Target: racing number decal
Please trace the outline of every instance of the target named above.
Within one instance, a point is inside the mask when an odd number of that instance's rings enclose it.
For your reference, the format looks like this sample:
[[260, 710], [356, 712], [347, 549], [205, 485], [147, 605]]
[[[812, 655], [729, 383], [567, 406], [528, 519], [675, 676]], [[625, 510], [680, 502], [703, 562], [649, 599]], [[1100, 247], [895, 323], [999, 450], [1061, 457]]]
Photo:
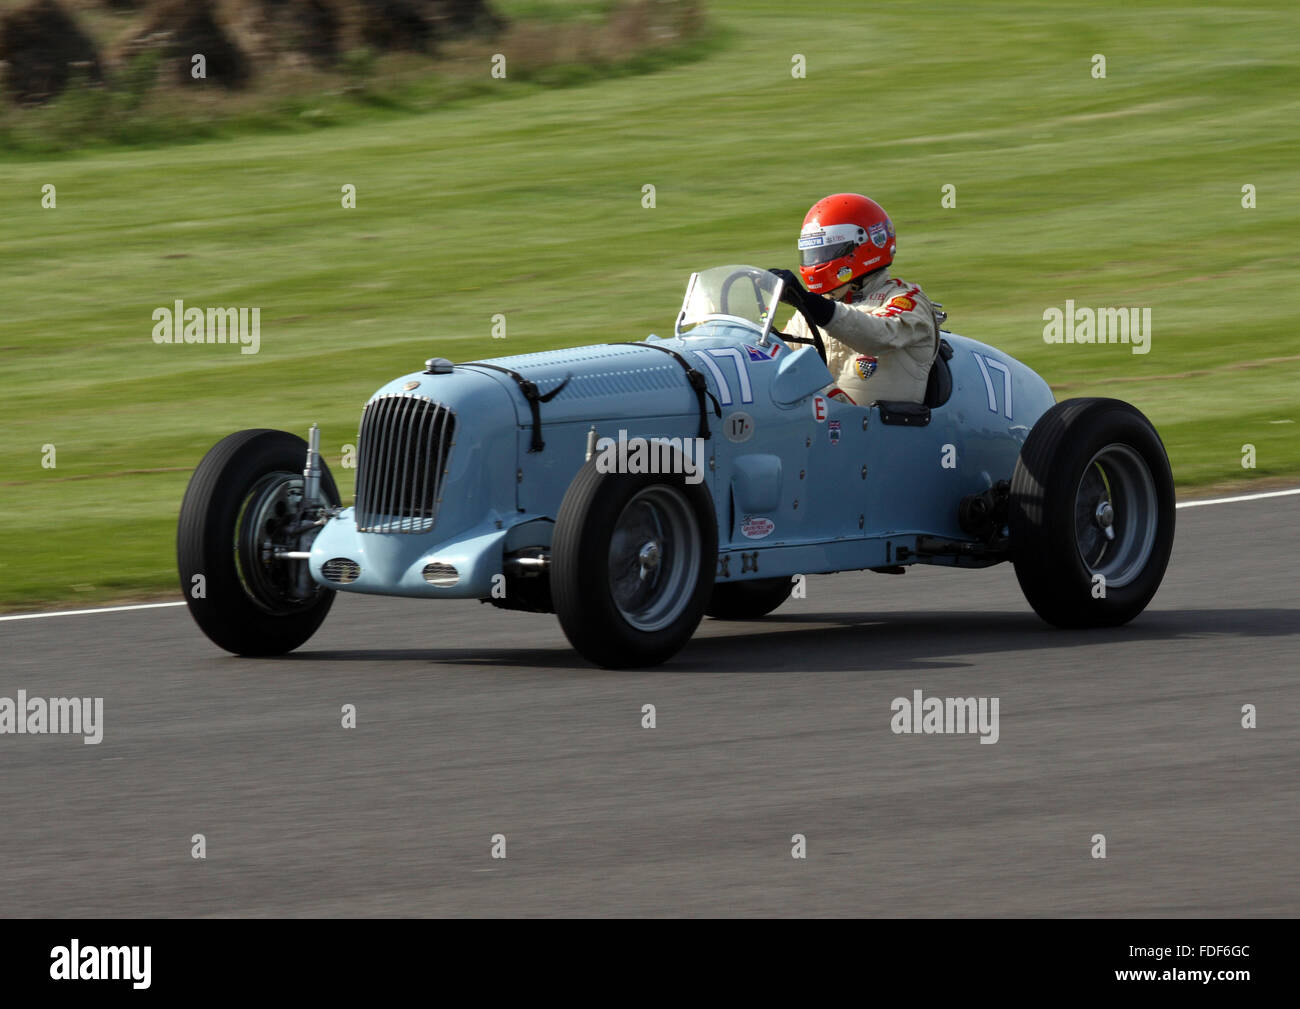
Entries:
[[989, 411], [998, 413], [998, 405], [993, 382], [990, 373], [990, 369], [998, 371], [1002, 374], [1004, 399], [1005, 415], [1009, 420], [1013, 418], [1012, 399], [1012, 381], [1009, 369], [1004, 364], [975, 352], [971, 353], [981, 370], [986, 389]]
[[738, 374], [740, 396], [743, 404], [753, 403], [752, 388], [744, 358], [740, 350], [733, 348], [715, 348], [707, 351], [695, 350], [694, 352], [704, 363], [713, 377], [717, 386], [721, 405], [726, 406], [733, 404], [733, 397], [728, 383], [722, 371], [713, 359], [730, 358], [735, 361]]

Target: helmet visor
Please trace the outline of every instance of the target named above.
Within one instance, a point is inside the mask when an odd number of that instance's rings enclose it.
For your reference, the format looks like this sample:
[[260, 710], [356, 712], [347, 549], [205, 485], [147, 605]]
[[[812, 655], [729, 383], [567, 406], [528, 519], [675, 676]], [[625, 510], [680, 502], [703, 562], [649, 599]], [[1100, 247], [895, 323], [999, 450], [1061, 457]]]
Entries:
[[805, 267], [820, 265], [852, 254], [858, 243], [849, 241], [823, 245], [800, 248], [800, 264]]

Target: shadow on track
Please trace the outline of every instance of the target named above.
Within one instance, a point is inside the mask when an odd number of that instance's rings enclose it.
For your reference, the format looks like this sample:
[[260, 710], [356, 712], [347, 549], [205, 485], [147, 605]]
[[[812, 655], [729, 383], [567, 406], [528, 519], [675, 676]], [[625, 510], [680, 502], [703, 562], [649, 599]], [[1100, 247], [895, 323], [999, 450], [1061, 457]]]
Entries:
[[[958, 668], [972, 664], [972, 657], [988, 653], [1070, 649], [1224, 635], [1257, 638], [1300, 633], [1300, 609], [1267, 609], [1149, 611], [1123, 627], [1089, 630], [1059, 630], [1044, 623], [1034, 615], [1002, 612], [964, 612], [959, 614], [777, 613], [756, 621], [704, 621], [691, 642], [679, 655], [660, 667], [645, 667], [664, 673], [716, 674], [727, 673], [773, 674], [806, 670], [839, 671]], [[617, 676], [619, 671], [604, 672], [587, 665], [568, 647], [500, 648], [486, 642], [477, 647], [356, 650], [298, 650], [277, 661], [342, 662], [410, 662], [480, 667], [542, 669]]]

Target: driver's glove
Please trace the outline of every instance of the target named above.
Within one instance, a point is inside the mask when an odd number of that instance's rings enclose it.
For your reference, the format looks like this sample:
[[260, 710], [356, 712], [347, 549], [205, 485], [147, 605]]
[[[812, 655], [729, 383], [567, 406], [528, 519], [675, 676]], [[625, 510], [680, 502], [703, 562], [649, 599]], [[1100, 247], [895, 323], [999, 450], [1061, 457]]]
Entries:
[[834, 316], [835, 301], [805, 290], [799, 279], [793, 272], [783, 269], [771, 269], [768, 271], [784, 280], [781, 301], [791, 305], [808, 316], [820, 328], [824, 328]]

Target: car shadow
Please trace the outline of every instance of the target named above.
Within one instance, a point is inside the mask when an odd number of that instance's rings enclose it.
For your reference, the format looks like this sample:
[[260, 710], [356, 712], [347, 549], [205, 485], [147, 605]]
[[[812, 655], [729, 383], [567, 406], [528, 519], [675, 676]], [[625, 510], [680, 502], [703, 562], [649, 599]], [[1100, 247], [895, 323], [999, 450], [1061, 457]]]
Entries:
[[[705, 621], [684, 650], [662, 666], [632, 667], [630, 671], [700, 674], [741, 673], [772, 675], [809, 670], [834, 671], [949, 669], [972, 665], [974, 657], [990, 653], [1047, 650], [1181, 640], [1229, 635], [1247, 638], [1300, 634], [1300, 609], [1150, 610], [1123, 627], [1069, 631], [1048, 626], [1034, 615], [994, 611], [951, 614], [779, 613], [754, 621]], [[277, 661], [332, 662], [410, 662], [478, 668], [537, 670], [544, 669], [602, 675], [616, 674], [590, 666], [568, 647], [500, 647], [486, 644], [466, 648], [298, 650]]]

